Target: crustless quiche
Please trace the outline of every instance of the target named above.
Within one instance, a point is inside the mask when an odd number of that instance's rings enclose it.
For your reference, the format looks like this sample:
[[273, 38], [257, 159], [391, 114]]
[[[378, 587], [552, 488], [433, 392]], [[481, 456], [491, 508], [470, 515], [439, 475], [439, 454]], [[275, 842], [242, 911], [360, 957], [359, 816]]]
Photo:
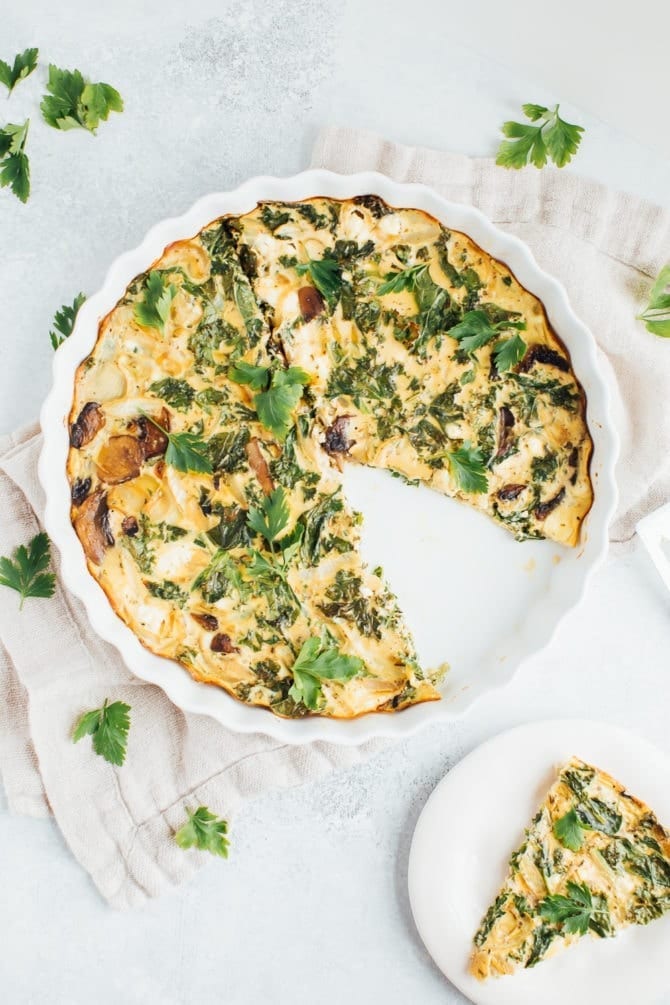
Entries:
[[611, 937], [630, 925], [645, 925], [670, 910], [670, 836], [649, 808], [610, 776], [574, 757], [563, 767], [525, 835], [522, 845], [512, 854], [507, 881], [486, 914], [475, 937], [470, 971], [479, 979], [509, 974], [520, 968], [530, 967], [588, 933], [599, 938]]
[[592, 500], [584, 394], [538, 300], [521, 287], [509, 270], [460, 233], [450, 232], [422, 211], [391, 208], [374, 195], [343, 201], [315, 197], [300, 204], [264, 203], [244, 216], [219, 218], [191, 239], [170, 245], [148, 273], [138, 276], [100, 326], [95, 348], [79, 367], [71, 416], [68, 470], [72, 492], [72, 519], [91, 570], [120, 616], [150, 650], [181, 662], [196, 679], [220, 685], [237, 698], [289, 717], [317, 713], [344, 718], [438, 698], [437, 675], [418, 666], [410, 632], [380, 569], [367, 569], [359, 554], [360, 517], [350, 509], [341, 487], [342, 465], [351, 461], [378, 467], [460, 499], [483, 511], [518, 538], [546, 538], [574, 547]]

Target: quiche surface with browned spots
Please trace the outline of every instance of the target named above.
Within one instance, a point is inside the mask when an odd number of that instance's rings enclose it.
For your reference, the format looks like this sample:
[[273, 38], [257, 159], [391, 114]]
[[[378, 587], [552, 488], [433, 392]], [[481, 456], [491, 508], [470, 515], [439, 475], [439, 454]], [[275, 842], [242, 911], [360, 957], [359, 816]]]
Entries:
[[343, 201], [315, 197], [300, 204], [262, 203], [247, 215], [217, 219], [194, 237], [169, 246], [148, 273], [138, 276], [100, 326], [97, 343], [77, 372], [71, 416], [68, 473], [72, 490], [72, 518], [90, 569], [119, 615], [150, 650], [179, 661], [198, 679], [220, 685], [237, 698], [287, 716], [320, 714], [342, 718], [438, 698], [438, 672], [420, 668], [410, 632], [381, 571], [366, 568], [359, 553], [359, 518], [342, 494], [342, 465], [351, 461], [382, 468], [478, 507], [519, 539], [544, 537], [574, 547], [593, 498], [589, 468], [592, 445], [585, 419], [585, 399], [562, 342], [552, 332], [540, 302], [523, 288], [506, 267], [420, 210], [391, 208], [374, 195]]

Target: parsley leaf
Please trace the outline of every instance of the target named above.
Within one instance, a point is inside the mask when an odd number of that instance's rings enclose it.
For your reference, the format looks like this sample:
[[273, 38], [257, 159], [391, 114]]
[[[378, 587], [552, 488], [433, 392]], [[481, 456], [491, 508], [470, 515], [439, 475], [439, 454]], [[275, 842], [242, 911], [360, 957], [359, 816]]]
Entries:
[[325, 257], [319, 260], [310, 259], [307, 263], [295, 265], [296, 272], [301, 276], [307, 274], [315, 287], [322, 295], [332, 310], [336, 305], [341, 293], [342, 285], [342, 274], [340, 266], [335, 258]]
[[263, 391], [257, 394], [254, 401], [260, 422], [280, 439], [284, 439], [293, 424], [292, 413], [301, 397], [304, 387], [309, 383], [309, 375], [299, 367], [291, 367], [286, 370], [277, 370], [273, 373], [270, 387], [267, 391]]
[[4, 84], [11, 93], [17, 83], [24, 79], [32, 73], [37, 66], [38, 48], [28, 48], [22, 53], [15, 55], [12, 67], [6, 62], [0, 59], [0, 83]]
[[465, 313], [460, 322], [450, 329], [448, 334], [459, 342], [461, 348], [468, 353], [484, 346], [496, 336], [496, 328], [492, 326], [486, 313], [481, 310], [473, 310]]
[[562, 817], [555, 822], [553, 828], [553, 833], [563, 846], [575, 852], [580, 850], [582, 846], [585, 834], [588, 827], [583, 824], [574, 807]]
[[74, 128], [83, 128], [94, 134], [101, 121], [107, 120], [112, 111], [123, 112], [123, 101], [118, 91], [107, 83], [91, 83], [85, 79], [79, 70], [63, 70], [50, 63], [47, 89], [50, 93], [44, 96], [40, 106], [43, 117], [48, 124], [59, 130], [68, 130]]
[[488, 487], [487, 474], [482, 455], [478, 448], [472, 448], [467, 441], [463, 446], [454, 451], [447, 452], [445, 456], [451, 475], [457, 484], [463, 491], [477, 494], [486, 492]]
[[649, 303], [645, 311], [638, 316], [638, 320], [643, 320], [649, 332], [658, 336], [666, 338], [670, 337], [670, 263], [662, 268], [649, 294]]
[[16, 548], [11, 559], [4, 556], [0, 558], [0, 584], [15, 590], [20, 594], [20, 609], [22, 609], [25, 599], [29, 597], [49, 598], [55, 593], [55, 573], [46, 571], [50, 562], [50, 543], [46, 533], [40, 532], [30, 541], [28, 547], [21, 545]]
[[77, 315], [86, 298], [84, 294], [80, 292], [74, 299], [72, 306], [64, 305], [54, 314], [53, 327], [49, 334], [52, 347], [55, 351], [72, 333]]
[[284, 439], [293, 424], [292, 412], [300, 399], [304, 388], [309, 383], [310, 377], [301, 367], [290, 367], [284, 370], [279, 369], [272, 371], [269, 367], [256, 366], [240, 361], [229, 369], [229, 378], [238, 383], [249, 386], [258, 393], [254, 396], [254, 404], [260, 422], [280, 439]]
[[502, 133], [509, 138], [501, 143], [497, 154], [496, 163], [502, 167], [518, 169], [531, 162], [536, 168], [543, 168], [549, 158], [560, 168], [566, 165], [577, 151], [585, 128], [567, 122], [560, 117], [558, 104], [551, 109], [536, 104], [523, 104], [522, 109], [527, 118], [536, 125], [508, 121], [503, 124]]
[[172, 433], [158, 423], [158, 422], [140, 408], [139, 412], [168, 438], [168, 445], [165, 455], [165, 462], [178, 470], [184, 472], [207, 473], [211, 474], [213, 470], [207, 443], [199, 434], [191, 432]]
[[227, 821], [211, 813], [207, 807], [201, 805], [196, 811], [187, 810], [188, 821], [175, 833], [175, 842], [183, 849], [196, 848], [224, 858], [228, 858], [229, 842], [227, 837], [228, 829]]
[[154, 270], [149, 273], [143, 299], [134, 304], [134, 317], [137, 322], [144, 327], [154, 328], [165, 334], [165, 325], [168, 319], [172, 302], [178, 291], [176, 286], [167, 283], [162, 273]]
[[297, 702], [301, 701], [308, 709], [317, 710], [322, 692], [321, 687], [323, 680], [349, 681], [363, 670], [363, 662], [359, 657], [343, 655], [334, 644], [327, 642], [325, 638], [312, 637], [305, 641], [292, 668], [294, 682], [288, 694]]
[[528, 345], [521, 337], [517, 331], [512, 337], [497, 344], [494, 350], [494, 356], [496, 368], [500, 372], [504, 372], [509, 370], [523, 359], [527, 351]]
[[418, 264], [398, 272], [391, 273], [385, 277], [385, 281], [376, 289], [376, 296], [382, 296], [391, 293], [397, 293], [407, 290], [412, 291], [415, 285], [416, 279], [419, 273], [427, 270], [426, 264]]
[[130, 706], [119, 701], [109, 704], [106, 698], [102, 708], [90, 711], [82, 715], [77, 724], [73, 736], [73, 742], [77, 742], [87, 735], [91, 735], [94, 749], [97, 754], [105, 758], [109, 763], [121, 766], [125, 761], [128, 733], [130, 726]]
[[250, 527], [257, 533], [261, 535], [270, 543], [274, 542], [288, 524], [290, 516], [289, 508], [284, 490], [280, 485], [262, 500], [260, 508], [252, 507], [248, 510], [247, 521]]
[[564, 927], [567, 933], [584, 935], [598, 914], [604, 913], [595, 901], [589, 888], [584, 884], [577, 884], [571, 880], [567, 882], [567, 896], [559, 894], [550, 895], [539, 904], [539, 913], [544, 920], [556, 923]]
[[12, 192], [25, 204], [30, 194], [30, 165], [25, 149], [30, 120], [26, 120], [22, 125], [8, 123], [0, 132], [0, 187], [10, 187]]
[[229, 368], [229, 375], [230, 379], [239, 384], [249, 386], [252, 390], [259, 391], [266, 389], [268, 385], [270, 371], [269, 367], [257, 366], [241, 361], [240, 361]]

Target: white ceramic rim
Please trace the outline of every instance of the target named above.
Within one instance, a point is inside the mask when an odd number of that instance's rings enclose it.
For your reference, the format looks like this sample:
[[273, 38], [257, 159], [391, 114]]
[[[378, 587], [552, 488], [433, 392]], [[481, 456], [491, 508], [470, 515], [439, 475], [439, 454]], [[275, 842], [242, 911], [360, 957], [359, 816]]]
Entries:
[[[540, 268], [525, 243], [499, 230], [477, 208], [447, 201], [425, 185], [396, 182], [377, 172], [364, 172], [345, 176], [323, 170], [311, 170], [286, 178], [264, 176], [253, 178], [231, 191], [201, 197], [185, 214], [158, 222], [136, 248], [119, 256], [110, 267], [101, 289], [87, 300], [79, 312], [73, 332], [54, 355], [53, 385], [40, 413], [43, 441], [38, 475], [46, 494], [45, 529], [60, 553], [62, 578], [66, 587], [83, 602], [95, 632], [118, 649], [129, 669], [138, 677], [161, 687], [175, 704], [186, 711], [209, 715], [230, 729], [244, 733], [262, 732], [291, 745], [323, 740], [352, 746], [377, 737], [404, 737], [433, 722], [455, 720], [483, 694], [508, 684], [522, 663], [548, 645], [563, 617], [581, 600], [588, 581], [607, 553], [609, 524], [616, 507], [617, 491], [614, 474], [619, 440], [611, 420], [609, 389], [599, 369], [595, 339], [571, 309], [564, 287]], [[95, 345], [100, 320], [114, 307], [134, 277], [148, 268], [171, 242], [191, 237], [220, 215], [246, 213], [262, 200], [299, 201], [314, 195], [344, 199], [367, 193], [377, 194], [393, 206], [423, 209], [449, 228], [464, 232], [491, 255], [507, 264], [523, 286], [542, 300], [550, 322], [570, 352], [574, 369], [587, 395], [587, 418], [594, 445], [591, 469], [595, 492], [594, 504], [584, 523], [579, 570], [573, 581], [551, 590], [549, 600], [532, 609], [508, 650], [508, 657], [493, 686], [480, 679], [455, 696], [446, 691], [443, 701], [420, 704], [394, 714], [372, 713], [350, 721], [317, 717], [293, 720], [279, 718], [265, 709], [241, 703], [221, 689], [195, 681], [180, 664], [149, 652], [115, 613], [101, 587], [88, 572], [82, 548], [70, 521], [70, 490], [66, 475], [69, 415], [77, 366]]]

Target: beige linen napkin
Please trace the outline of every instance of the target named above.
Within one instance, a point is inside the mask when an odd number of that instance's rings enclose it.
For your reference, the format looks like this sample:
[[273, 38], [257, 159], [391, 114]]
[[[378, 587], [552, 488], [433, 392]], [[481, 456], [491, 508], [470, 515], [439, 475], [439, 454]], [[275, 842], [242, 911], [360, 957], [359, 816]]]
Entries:
[[500, 227], [527, 242], [540, 266], [563, 283], [575, 311], [593, 332], [600, 348], [603, 367], [610, 375], [614, 416], [621, 438], [621, 453], [617, 473], [620, 499], [610, 538], [618, 544], [632, 539], [638, 519], [670, 499], [670, 342], [649, 334], [636, 317], [661, 266], [670, 260], [670, 211], [556, 168], [508, 170], [497, 167], [493, 160], [393, 144], [369, 132], [332, 127], [321, 132], [313, 150], [312, 165], [347, 174], [374, 168], [398, 181], [423, 182], [450, 200], [474, 205]]
[[[81, 605], [59, 585], [53, 600], [29, 600], [19, 617], [17, 596], [3, 589], [0, 595], [0, 771], [11, 811], [35, 815], [53, 813], [70, 847], [103, 894], [116, 908], [133, 905], [188, 877], [208, 857], [195, 851], [183, 852], [174, 843], [172, 833], [184, 820], [184, 808], [205, 804], [228, 819], [243, 801], [271, 788], [294, 785], [359, 761], [381, 745], [371, 744], [359, 749], [320, 744], [288, 748], [262, 735], [235, 735], [206, 717], [186, 714], [175, 708], [160, 689], [132, 677], [115, 650], [94, 636]], [[614, 528], [615, 540], [630, 538], [637, 518], [670, 496], [669, 346], [649, 334], [633, 320], [652, 277], [670, 254], [670, 215], [651, 205], [552, 169], [509, 172], [495, 168], [492, 161], [391, 145], [371, 135], [329, 129], [318, 138], [313, 163], [344, 172], [375, 168], [401, 180], [422, 180], [453, 200], [475, 203], [497, 223], [527, 240], [541, 265], [564, 281], [575, 307], [595, 333], [620, 394], [617, 419], [624, 440], [620, 470], [621, 504]], [[42, 439], [34, 427], [0, 440], [0, 554], [7, 554], [36, 534], [45, 502], [35, 472]], [[92, 754], [87, 739], [75, 747], [68, 737], [80, 712], [99, 706], [106, 696], [127, 701], [133, 709], [126, 765], [118, 770]]]

